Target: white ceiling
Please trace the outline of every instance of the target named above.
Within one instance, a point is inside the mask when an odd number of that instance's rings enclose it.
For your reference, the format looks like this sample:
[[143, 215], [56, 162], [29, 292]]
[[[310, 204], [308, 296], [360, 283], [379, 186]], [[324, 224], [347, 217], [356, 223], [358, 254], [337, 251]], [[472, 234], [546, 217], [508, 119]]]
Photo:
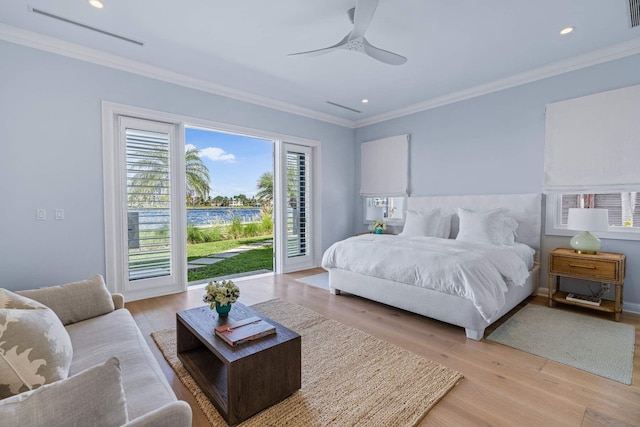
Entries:
[[[271, 100], [282, 109], [299, 110], [341, 123], [359, 125], [422, 108], [434, 102], [465, 97], [570, 69], [640, 52], [640, 27], [631, 28], [627, 0], [381, 0], [366, 36], [373, 45], [408, 57], [407, 63], [400, 66], [386, 65], [359, 53], [341, 50], [317, 57], [286, 56], [291, 53], [322, 48], [337, 43], [352, 29], [346, 11], [355, 5], [357, 0], [179, 0], [104, 0], [104, 9], [95, 9], [85, 0], [4, 0], [0, 2], [0, 20], [3, 38], [12, 32], [43, 35], [162, 69], [214, 88], [229, 88], [230, 92], [260, 103]], [[31, 12], [30, 7], [145, 43], [141, 46]], [[355, 113], [330, 105], [327, 100], [363, 111]], [[575, 32], [562, 37], [558, 31], [567, 26], [575, 26]], [[371, 101], [367, 104], [360, 103], [363, 97]]]

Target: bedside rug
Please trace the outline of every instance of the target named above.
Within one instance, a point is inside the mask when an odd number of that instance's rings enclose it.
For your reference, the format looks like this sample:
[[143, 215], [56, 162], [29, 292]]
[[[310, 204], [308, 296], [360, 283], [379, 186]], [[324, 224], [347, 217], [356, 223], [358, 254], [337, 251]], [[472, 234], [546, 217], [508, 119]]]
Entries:
[[488, 336], [487, 340], [502, 344], [610, 379], [629, 385], [632, 379], [635, 337], [635, 328], [629, 325], [573, 312], [541, 306], [528, 304], [512, 316]]
[[296, 281], [304, 283], [322, 289], [329, 290], [329, 272], [321, 273], [296, 279]]
[[[238, 426], [337, 426], [414, 426], [420, 422], [431, 408], [451, 390], [463, 377], [457, 372], [300, 306], [279, 300], [271, 300], [251, 307], [300, 334], [302, 338], [302, 388], [284, 401], [268, 408], [240, 424]], [[212, 426], [227, 426], [225, 422], [185, 369], [177, 357], [175, 347], [176, 335], [174, 327], [151, 334], [167, 360], [183, 383], [192, 393]]]

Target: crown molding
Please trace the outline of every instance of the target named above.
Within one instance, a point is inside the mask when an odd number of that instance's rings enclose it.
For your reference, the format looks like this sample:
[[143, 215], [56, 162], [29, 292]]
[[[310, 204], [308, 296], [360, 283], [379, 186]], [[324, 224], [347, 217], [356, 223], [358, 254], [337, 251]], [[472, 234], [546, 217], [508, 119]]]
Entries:
[[185, 75], [112, 54], [85, 47], [80, 45], [0, 23], [0, 39], [25, 46], [103, 66], [173, 84], [273, 109], [349, 128], [354, 128], [355, 121], [342, 118], [262, 96]]
[[622, 58], [640, 53], [640, 40], [636, 39], [618, 44], [564, 60], [545, 66], [514, 75], [507, 78], [480, 85], [464, 90], [431, 99], [403, 108], [356, 121], [354, 126], [357, 128], [401, 117], [476, 97], [566, 73]]
[[132, 60], [33, 32], [20, 29], [0, 23], [0, 39], [10, 42], [130, 73], [253, 104], [349, 128], [358, 128], [409, 115], [521, 85], [640, 53], [640, 40], [636, 39], [574, 57], [498, 80], [431, 99], [399, 109], [355, 121], [350, 120], [236, 89], [231, 88]]

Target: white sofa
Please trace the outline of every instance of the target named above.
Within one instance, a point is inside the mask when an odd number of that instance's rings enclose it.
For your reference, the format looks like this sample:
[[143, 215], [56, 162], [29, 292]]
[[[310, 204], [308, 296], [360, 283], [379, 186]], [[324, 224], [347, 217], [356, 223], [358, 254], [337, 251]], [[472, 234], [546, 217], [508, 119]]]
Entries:
[[191, 426], [192, 415], [190, 406], [176, 397], [129, 311], [124, 308], [124, 298], [118, 294], [110, 295], [101, 277], [97, 276], [87, 281], [41, 289], [15, 292], [21, 296], [37, 301], [51, 309], [60, 319], [70, 337], [73, 354], [67, 378], [43, 385], [33, 391], [25, 392], [0, 400], [0, 425], [7, 421], [9, 425], [57, 425], [62, 420], [64, 425], [111, 425], [169, 427]]

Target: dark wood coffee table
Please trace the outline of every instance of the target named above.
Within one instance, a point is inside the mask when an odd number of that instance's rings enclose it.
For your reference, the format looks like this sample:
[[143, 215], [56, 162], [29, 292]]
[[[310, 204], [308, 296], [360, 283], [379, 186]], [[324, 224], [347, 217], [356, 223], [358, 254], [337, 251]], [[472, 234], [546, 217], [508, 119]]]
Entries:
[[[232, 310], [227, 318], [220, 318], [215, 311], [206, 306], [196, 308], [177, 313], [177, 355], [187, 370], [229, 424], [234, 425], [250, 417], [264, 409], [286, 398], [301, 387], [301, 336], [254, 310], [239, 303], [234, 303]], [[252, 342], [235, 347], [230, 346], [214, 334], [214, 327], [233, 322], [252, 316], [257, 316], [276, 326], [276, 334], [267, 336]]]

